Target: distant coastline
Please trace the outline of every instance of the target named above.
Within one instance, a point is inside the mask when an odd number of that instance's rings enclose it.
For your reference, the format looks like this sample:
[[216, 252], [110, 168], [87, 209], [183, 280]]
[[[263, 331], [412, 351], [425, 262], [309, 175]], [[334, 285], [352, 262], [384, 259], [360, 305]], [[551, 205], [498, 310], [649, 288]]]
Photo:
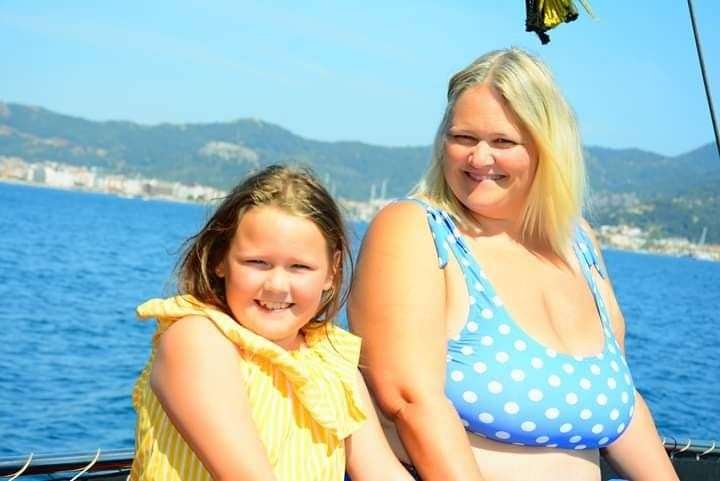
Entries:
[[[107, 194], [121, 197], [164, 200], [174, 202], [210, 204], [226, 196], [226, 191], [199, 184], [190, 185], [139, 176], [131, 177], [119, 174], [104, 173], [98, 169], [53, 162], [29, 163], [18, 157], [0, 156], [0, 182], [13, 183], [66, 190]], [[339, 202], [349, 218], [355, 221], [368, 222], [381, 208], [393, 199], [387, 198], [377, 198], [364, 201], [358, 201], [340, 197]]]
[[[25, 184], [35, 186], [107, 194], [123, 197], [162, 200], [176, 202], [210, 204], [225, 196], [226, 192], [215, 188], [198, 184], [190, 185], [151, 178], [131, 177], [118, 174], [106, 174], [97, 169], [54, 162], [29, 163], [18, 157], [0, 156], [0, 182]], [[681, 237], [656, 237], [636, 226], [624, 225], [596, 225], [596, 232], [603, 247], [626, 251], [684, 257], [689, 257], [701, 260], [720, 262], [720, 245], [696, 243]], [[338, 200], [348, 218], [354, 221], [369, 222], [379, 210], [394, 199], [388, 198], [373, 198], [363, 201], [352, 200], [340, 197]]]

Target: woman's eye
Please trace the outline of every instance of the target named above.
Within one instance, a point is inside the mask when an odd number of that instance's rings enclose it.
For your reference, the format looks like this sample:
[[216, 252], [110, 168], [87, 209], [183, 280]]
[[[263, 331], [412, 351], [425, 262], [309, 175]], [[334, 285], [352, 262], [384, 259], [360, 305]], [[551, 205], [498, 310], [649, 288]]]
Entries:
[[451, 134], [450, 137], [452, 141], [458, 143], [462, 145], [473, 145], [477, 143], [477, 139], [472, 136], [464, 134]]
[[515, 145], [518, 143], [508, 138], [498, 138], [494, 140], [496, 144], [504, 146], [510, 146]]
[[293, 269], [300, 270], [307, 270], [311, 269], [310, 266], [302, 264], [294, 264], [291, 266]]

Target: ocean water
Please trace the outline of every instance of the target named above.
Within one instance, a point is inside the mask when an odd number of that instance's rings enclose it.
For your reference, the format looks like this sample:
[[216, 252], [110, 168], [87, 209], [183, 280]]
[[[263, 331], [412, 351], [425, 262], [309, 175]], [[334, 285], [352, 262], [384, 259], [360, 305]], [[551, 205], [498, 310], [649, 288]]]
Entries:
[[[134, 417], [130, 399], [132, 385], [147, 359], [154, 323], [137, 321], [134, 306], [149, 298], [173, 293], [171, 273], [183, 240], [196, 231], [206, 219], [207, 209], [197, 205], [133, 199], [0, 183], [0, 440], [0, 456], [66, 451], [79, 452], [133, 447]], [[720, 313], [720, 264], [691, 259], [608, 251], [605, 255], [627, 323], [626, 349], [637, 387], [648, 401], [662, 435], [679, 438], [720, 439]], [[353, 225], [354, 242], [358, 243], [365, 226]]]

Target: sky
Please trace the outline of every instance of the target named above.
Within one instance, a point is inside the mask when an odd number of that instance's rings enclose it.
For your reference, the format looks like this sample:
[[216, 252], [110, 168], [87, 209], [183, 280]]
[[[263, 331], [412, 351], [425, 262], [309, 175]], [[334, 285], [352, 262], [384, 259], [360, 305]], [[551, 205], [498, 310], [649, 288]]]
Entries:
[[[590, 0], [597, 18], [592, 20], [581, 8], [579, 20], [550, 31], [551, 43], [543, 47], [535, 35], [524, 31], [525, 0], [407, 0], [358, 2], [321, 0], [258, 2], [238, 0], [125, 0], [121, 2], [78, 0], [0, 0], [0, 101], [33, 105], [89, 120], [129, 120], [145, 124], [225, 122], [240, 118], [255, 118], [281, 126], [303, 137], [326, 141], [350, 140], [388, 146], [429, 145], [443, 113], [448, 77], [488, 50], [517, 46], [540, 56], [550, 67], [578, 117], [585, 144], [614, 148], [639, 148], [667, 155], [678, 155], [713, 141], [713, 132], [695, 48], [686, 0]], [[720, 0], [693, 0], [716, 112], [720, 116]]]

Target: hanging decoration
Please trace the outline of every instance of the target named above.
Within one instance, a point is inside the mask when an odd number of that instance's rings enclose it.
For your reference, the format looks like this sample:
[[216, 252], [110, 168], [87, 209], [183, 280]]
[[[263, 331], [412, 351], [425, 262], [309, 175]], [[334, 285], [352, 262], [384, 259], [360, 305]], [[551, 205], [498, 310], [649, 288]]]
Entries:
[[[536, 33], [540, 39], [543, 45], [549, 43], [550, 37], [546, 32], [560, 24], [575, 21], [578, 17], [578, 11], [574, 4], [574, 0], [526, 0], [526, 31]], [[594, 19], [594, 15], [588, 0], [579, 0], [585, 10]]]

